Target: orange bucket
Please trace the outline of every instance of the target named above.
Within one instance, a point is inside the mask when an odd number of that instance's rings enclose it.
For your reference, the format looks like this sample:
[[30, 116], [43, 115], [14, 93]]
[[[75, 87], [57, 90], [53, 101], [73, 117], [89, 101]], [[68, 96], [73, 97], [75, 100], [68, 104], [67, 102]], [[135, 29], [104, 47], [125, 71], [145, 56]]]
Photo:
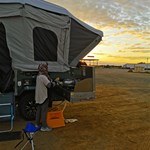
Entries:
[[63, 109], [60, 110], [60, 108], [54, 108], [56, 109], [52, 108], [54, 109], [48, 111], [47, 116], [47, 125], [52, 128], [62, 127], [65, 126], [64, 115], [63, 117], [63, 112], [66, 106], [66, 103], [63, 108]]

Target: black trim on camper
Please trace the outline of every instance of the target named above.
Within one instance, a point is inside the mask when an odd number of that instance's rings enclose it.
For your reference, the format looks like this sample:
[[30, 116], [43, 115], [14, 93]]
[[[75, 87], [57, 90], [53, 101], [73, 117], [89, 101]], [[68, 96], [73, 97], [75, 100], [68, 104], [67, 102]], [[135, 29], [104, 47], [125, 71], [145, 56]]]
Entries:
[[12, 61], [10, 55], [8, 45], [7, 47], [6, 34], [5, 28], [3, 24], [3, 23], [0, 22], [0, 92], [8, 92], [13, 91], [13, 89], [14, 81], [13, 83], [14, 73], [12, 69]]

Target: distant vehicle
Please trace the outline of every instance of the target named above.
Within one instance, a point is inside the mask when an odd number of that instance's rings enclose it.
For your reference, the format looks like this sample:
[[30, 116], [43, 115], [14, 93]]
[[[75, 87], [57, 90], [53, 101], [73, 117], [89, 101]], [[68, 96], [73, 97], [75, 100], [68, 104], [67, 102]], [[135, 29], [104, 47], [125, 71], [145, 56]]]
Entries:
[[76, 67], [80, 59], [82, 59], [88, 53], [102, 40], [103, 32], [99, 30], [95, 29], [76, 18], [65, 9], [56, 5], [43, 1], [31, 0], [33, 1], [23, 0], [6, 0], [8, 1], [0, 0], [0, 71], [0, 93], [14, 92], [16, 103], [18, 106], [21, 114], [25, 119], [30, 120], [34, 119], [35, 117], [36, 108], [34, 95], [35, 87], [35, 81], [37, 73], [37, 68], [40, 63], [47, 62], [49, 66], [50, 77], [54, 79], [59, 77], [61, 85], [55, 87], [52, 94], [53, 100], [68, 99], [66, 100], [72, 101], [78, 99], [90, 98], [94, 96], [95, 89], [94, 88], [94, 68], [86, 66]]

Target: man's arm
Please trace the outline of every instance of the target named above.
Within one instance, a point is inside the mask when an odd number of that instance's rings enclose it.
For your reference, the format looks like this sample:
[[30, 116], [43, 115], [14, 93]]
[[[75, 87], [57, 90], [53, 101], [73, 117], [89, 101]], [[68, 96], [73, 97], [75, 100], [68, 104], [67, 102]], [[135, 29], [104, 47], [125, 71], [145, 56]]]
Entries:
[[49, 82], [46, 87], [49, 88], [51, 87], [51, 82]]
[[41, 78], [44, 84], [47, 88], [54, 87], [56, 85], [54, 81], [53, 83], [53, 81], [48, 79], [46, 76], [42, 75], [42, 77]]
[[47, 85], [46, 87], [48, 88], [53, 87], [56, 85], [55, 82], [50, 81]]

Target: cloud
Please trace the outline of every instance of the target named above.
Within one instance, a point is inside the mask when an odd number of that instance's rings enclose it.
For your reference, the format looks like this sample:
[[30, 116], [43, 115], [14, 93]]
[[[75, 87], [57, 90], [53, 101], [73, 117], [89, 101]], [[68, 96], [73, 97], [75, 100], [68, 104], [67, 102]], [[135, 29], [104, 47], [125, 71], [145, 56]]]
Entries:
[[[138, 29], [142, 27], [143, 26], [149, 26], [150, 20], [150, 2], [145, 0], [146, 1], [140, 0], [133, 0], [131, 1], [127, 0], [123, 2], [124, 1], [119, 1], [117, 2], [114, 0], [111, 2], [109, 1], [108, 0], [106, 4], [105, 2], [105, 6], [107, 10], [108, 16], [114, 20], [116, 21], [114, 22], [122, 23], [126, 25], [131, 24], [135, 26], [136, 25]], [[107, 5], [108, 3], [109, 2], [110, 5]]]
[[65, 8], [69, 11], [76, 17], [81, 20], [98, 29], [102, 30], [104, 34], [103, 41], [90, 52], [92, 54], [102, 59], [108, 59], [107, 62], [109, 61], [135, 61], [140, 59], [144, 59], [148, 56], [150, 56], [150, 4], [150, 0], [46, 0], [59, 5]]
[[135, 50], [133, 51], [130, 52], [139, 53], [150, 53], [150, 50]]
[[144, 53], [142, 54], [147, 53], [149, 54], [150, 52], [150, 48], [147, 48], [147, 45], [146, 47], [142, 47], [138, 46], [138, 43], [137, 46], [128, 47], [128, 49], [124, 50], [120, 50], [118, 51], [122, 53], [123, 51], [123, 53], [127, 52], [140, 53]]
[[142, 59], [146, 60], [147, 57], [143, 56], [138, 57], [140, 56], [127, 56], [113, 55], [108, 55], [108, 57], [118, 59], [122, 59], [135, 60]]
[[80, 19], [85, 21], [87, 22], [91, 22], [96, 24], [102, 26], [106, 25], [111, 27], [113, 26], [120, 25], [124, 25], [128, 27], [136, 27], [137, 30], [144, 30], [147, 28], [148, 32], [149, 31], [150, 17], [150, 1], [148, 0], [121, 0], [75, 0], [77, 1], [71, 0], [46, 0], [48, 1], [60, 5], [64, 7], [68, 10], [74, 15]]
[[102, 55], [106, 55], [106, 53], [98, 52], [100, 53], [96, 52], [91, 53], [97, 56], [100, 55], [101, 56]]
[[[140, 48], [142, 49], [129, 50], [120, 50], [117, 52], [124, 53], [130, 52], [137, 53], [150, 53], [150, 50], [148, 49], [144, 49]], [[131, 47], [131, 49], [132, 49], [132, 48]]]

